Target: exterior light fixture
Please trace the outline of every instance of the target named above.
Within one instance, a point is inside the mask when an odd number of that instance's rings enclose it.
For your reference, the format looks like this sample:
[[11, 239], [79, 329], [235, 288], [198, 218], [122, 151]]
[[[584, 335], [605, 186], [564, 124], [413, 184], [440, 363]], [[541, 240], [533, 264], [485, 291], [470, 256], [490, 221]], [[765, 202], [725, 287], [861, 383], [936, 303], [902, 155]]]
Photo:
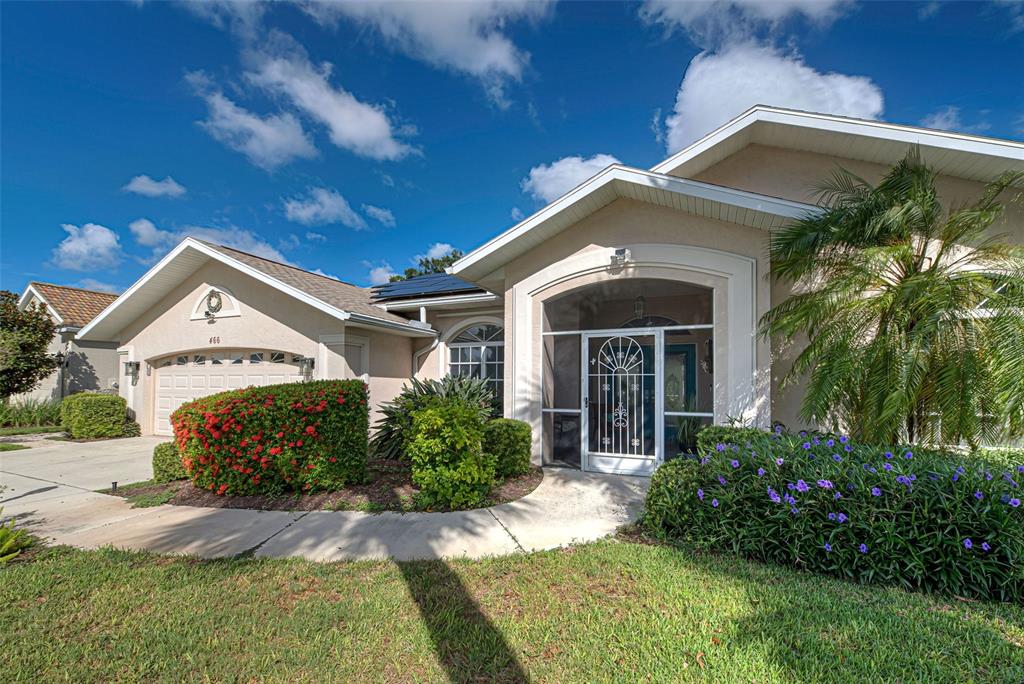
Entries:
[[611, 255], [610, 262], [612, 267], [623, 267], [627, 262], [631, 260], [631, 253], [629, 249], [623, 248], [617, 248], [612, 256]]
[[641, 295], [636, 297], [634, 301], [634, 308], [633, 312], [636, 319], [643, 319], [645, 316], [645, 298]]
[[129, 378], [133, 386], [137, 384], [140, 368], [140, 362], [127, 361], [123, 364], [125, 376]]
[[58, 367], [63, 368], [67, 360], [67, 355], [63, 352], [57, 352], [54, 356], [56, 362]]
[[303, 381], [311, 381], [313, 372], [315, 365], [315, 359], [311, 357], [303, 357], [299, 362], [300, 373]]

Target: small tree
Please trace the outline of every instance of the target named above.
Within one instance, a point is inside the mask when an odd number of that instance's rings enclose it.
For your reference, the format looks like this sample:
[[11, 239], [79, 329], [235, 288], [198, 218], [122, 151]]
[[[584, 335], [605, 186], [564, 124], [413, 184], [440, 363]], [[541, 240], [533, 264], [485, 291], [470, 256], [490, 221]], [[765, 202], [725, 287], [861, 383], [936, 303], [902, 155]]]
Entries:
[[55, 324], [43, 305], [31, 305], [22, 310], [18, 306], [18, 295], [9, 291], [0, 291], [0, 400], [7, 401], [11, 396], [32, 390], [58, 367], [57, 356], [49, 353], [48, 347], [55, 333]]
[[463, 252], [457, 249], [453, 249], [448, 253], [439, 257], [418, 257], [418, 268], [407, 268], [403, 274], [396, 274], [390, 277], [390, 282], [400, 281], [422, 275], [445, 272], [446, 268], [450, 266], [463, 256]]

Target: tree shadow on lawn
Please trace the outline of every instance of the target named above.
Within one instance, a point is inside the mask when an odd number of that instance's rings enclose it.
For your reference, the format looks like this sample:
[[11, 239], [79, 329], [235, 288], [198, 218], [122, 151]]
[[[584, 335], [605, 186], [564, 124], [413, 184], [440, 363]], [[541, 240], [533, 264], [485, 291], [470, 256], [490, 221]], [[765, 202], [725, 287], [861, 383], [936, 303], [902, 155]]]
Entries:
[[909, 591], [894, 586], [862, 584], [720, 554], [700, 554], [679, 550], [692, 555], [694, 565], [711, 576], [718, 575], [741, 587], [752, 609], [729, 621], [719, 638], [713, 639], [707, 654], [711, 663], [716, 642], [726, 642], [733, 647], [756, 653], [790, 680], [867, 681], [947, 681], [951, 679], [1024, 682], [1024, 637], [1011, 632], [1024, 633], [1024, 609], [1006, 604]]

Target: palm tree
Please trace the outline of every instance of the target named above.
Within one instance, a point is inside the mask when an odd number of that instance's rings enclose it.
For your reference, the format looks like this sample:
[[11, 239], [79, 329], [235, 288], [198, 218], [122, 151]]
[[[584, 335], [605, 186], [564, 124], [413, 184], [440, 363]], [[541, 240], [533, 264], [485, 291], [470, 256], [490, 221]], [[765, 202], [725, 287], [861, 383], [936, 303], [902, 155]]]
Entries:
[[808, 340], [782, 385], [807, 377], [807, 384], [800, 418], [824, 427], [844, 430], [868, 442], [991, 443], [1024, 435], [1024, 251], [987, 232], [1005, 211], [1000, 196], [1014, 191], [1019, 202], [1024, 172], [1008, 172], [989, 184], [975, 203], [944, 210], [935, 188], [936, 172], [925, 164], [915, 147], [875, 185], [843, 169], [837, 170], [819, 192], [820, 210], [773, 234], [770, 243], [772, 277], [792, 284], [794, 295], [768, 312], [761, 320], [761, 334], [786, 339], [805, 333]]

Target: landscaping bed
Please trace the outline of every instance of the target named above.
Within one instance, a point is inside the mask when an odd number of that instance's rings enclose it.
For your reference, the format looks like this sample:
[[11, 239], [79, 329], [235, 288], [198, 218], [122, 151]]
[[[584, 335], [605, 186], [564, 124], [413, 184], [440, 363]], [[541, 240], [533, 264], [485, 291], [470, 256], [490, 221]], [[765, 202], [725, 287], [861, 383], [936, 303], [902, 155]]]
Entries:
[[[412, 481], [411, 468], [408, 462], [391, 459], [370, 459], [367, 464], [368, 483], [351, 484], [338, 491], [303, 494], [218, 495], [211, 491], [195, 487], [189, 480], [180, 480], [164, 483], [142, 483], [119, 487], [116, 495], [129, 499], [138, 506], [158, 505], [153, 502], [200, 507], [266, 510], [356, 510], [370, 512], [424, 510], [415, 504], [415, 497], [419, 490]], [[490, 506], [515, 500], [532, 492], [540, 483], [543, 476], [540, 468], [533, 467], [526, 474], [511, 477], [494, 486], [481, 506]], [[428, 510], [445, 510], [439, 507]]]

